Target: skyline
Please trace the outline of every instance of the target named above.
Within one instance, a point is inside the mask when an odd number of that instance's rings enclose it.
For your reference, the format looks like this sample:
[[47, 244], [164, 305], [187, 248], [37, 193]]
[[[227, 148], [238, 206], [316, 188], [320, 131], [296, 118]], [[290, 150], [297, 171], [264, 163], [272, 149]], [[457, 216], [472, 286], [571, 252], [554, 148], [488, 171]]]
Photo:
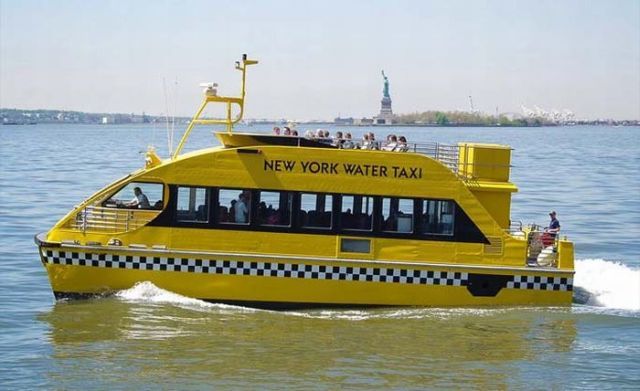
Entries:
[[482, 112], [521, 112], [520, 106], [574, 111], [578, 118], [640, 119], [640, 1], [591, 2], [571, 1], [530, 3], [509, 1], [465, 2], [435, 2], [397, 1], [391, 6], [375, 1], [304, 3], [286, 1], [268, 2], [172, 2], [104, 2], [91, 4], [79, 1], [45, 2], [31, 1], [11, 2], [0, 0], [0, 108], [73, 110], [91, 112], [145, 112], [156, 116], [167, 111], [178, 116], [192, 116], [201, 98], [200, 82], [217, 81], [221, 94], [238, 95], [241, 75], [232, 66], [244, 52], [261, 63], [248, 71], [246, 118], [330, 119], [337, 116], [370, 117], [378, 112], [382, 95], [381, 68], [389, 75], [394, 113], [434, 110], [469, 110], [469, 95], [473, 96], [474, 106]]

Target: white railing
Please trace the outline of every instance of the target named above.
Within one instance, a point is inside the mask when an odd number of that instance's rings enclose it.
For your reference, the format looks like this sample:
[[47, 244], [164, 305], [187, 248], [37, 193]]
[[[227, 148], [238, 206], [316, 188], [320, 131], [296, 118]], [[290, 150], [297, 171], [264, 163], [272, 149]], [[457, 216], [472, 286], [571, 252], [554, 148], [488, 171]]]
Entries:
[[111, 207], [87, 206], [78, 212], [75, 219], [70, 221], [70, 228], [79, 230], [83, 232], [125, 232], [139, 228], [145, 225], [159, 213], [158, 211], [113, 208]]

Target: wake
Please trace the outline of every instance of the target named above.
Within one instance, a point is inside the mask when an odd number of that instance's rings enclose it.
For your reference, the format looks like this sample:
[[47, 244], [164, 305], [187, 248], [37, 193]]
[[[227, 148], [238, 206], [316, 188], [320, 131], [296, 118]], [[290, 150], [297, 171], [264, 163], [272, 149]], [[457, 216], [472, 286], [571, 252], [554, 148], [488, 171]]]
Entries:
[[603, 259], [584, 259], [575, 261], [574, 292], [574, 303], [593, 306], [636, 311], [640, 310], [640, 268], [627, 266], [619, 262], [608, 261]]

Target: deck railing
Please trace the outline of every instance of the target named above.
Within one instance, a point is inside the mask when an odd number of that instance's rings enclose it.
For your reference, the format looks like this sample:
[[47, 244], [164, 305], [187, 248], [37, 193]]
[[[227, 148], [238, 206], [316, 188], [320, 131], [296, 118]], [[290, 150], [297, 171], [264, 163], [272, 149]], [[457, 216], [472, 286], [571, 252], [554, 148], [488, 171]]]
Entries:
[[79, 230], [83, 232], [107, 232], [112, 233], [121, 232], [125, 232], [139, 228], [145, 225], [159, 213], [159, 211], [142, 210], [134, 209], [122, 209], [110, 207], [92, 206], [87, 206], [78, 212], [75, 219], [70, 221], [70, 228]]

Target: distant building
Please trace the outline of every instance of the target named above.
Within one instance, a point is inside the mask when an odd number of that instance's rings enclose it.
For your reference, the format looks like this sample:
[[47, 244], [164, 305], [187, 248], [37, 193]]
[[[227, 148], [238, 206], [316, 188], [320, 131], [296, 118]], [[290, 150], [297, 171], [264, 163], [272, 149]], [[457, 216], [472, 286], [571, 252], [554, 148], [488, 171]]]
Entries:
[[353, 125], [355, 120], [354, 119], [353, 117], [345, 118], [336, 117], [335, 119], [334, 117], [334, 124], [337, 125]]

